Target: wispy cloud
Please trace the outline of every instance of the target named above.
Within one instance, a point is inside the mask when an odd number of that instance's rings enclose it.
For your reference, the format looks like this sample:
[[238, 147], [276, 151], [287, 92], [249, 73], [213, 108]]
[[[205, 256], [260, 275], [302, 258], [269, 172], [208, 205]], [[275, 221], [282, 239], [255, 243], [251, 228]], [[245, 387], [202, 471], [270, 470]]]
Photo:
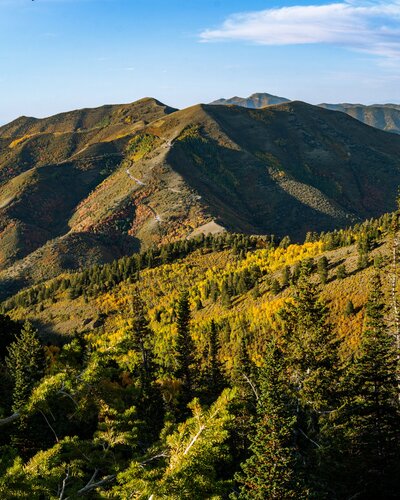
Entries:
[[220, 27], [203, 31], [200, 36], [201, 41], [205, 42], [228, 41], [247, 41], [262, 45], [330, 44], [335, 45], [381, 57], [389, 60], [400, 59], [400, 0], [377, 1], [359, 0], [346, 0], [346, 1], [321, 5], [296, 6], [275, 8], [258, 11], [235, 14], [228, 17]]

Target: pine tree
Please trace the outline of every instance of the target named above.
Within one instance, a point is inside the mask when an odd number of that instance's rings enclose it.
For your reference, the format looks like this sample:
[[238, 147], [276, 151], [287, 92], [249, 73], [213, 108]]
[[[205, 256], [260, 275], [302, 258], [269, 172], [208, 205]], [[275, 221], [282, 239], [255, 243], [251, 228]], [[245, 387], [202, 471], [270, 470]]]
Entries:
[[355, 311], [354, 305], [352, 301], [353, 300], [348, 300], [346, 304], [346, 305], [344, 313], [346, 317], [348, 317], [354, 315]]
[[400, 423], [399, 390], [397, 381], [398, 365], [394, 339], [384, 321], [385, 304], [379, 275], [374, 275], [371, 285], [371, 292], [365, 310], [366, 317], [359, 350], [353, 362], [349, 365], [344, 381], [346, 392], [346, 404], [338, 416], [336, 424], [342, 433], [342, 462], [345, 466], [342, 472], [345, 476], [348, 489], [345, 495], [371, 499], [382, 498], [386, 499], [397, 498], [400, 487]]
[[45, 359], [43, 347], [38, 339], [37, 332], [29, 322], [26, 322], [20, 334], [14, 342], [9, 345], [8, 349], [8, 355], [6, 358], [6, 364], [14, 382], [13, 399], [13, 407], [14, 411], [20, 411], [22, 407], [26, 404], [31, 394], [32, 390], [44, 375]]
[[139, 295], [135, 294], [132, 300], [132, 318], [131, 335], [128, 341], [140, 357], [140, 361], [137, 375], [138, 387], [139, 391], [135, 405], [138, 417], [142, 419], [144, 423], [141, 435], [141, 439], [147, 446], [148, 442], [156, 438], [163, 424], [164, 410], [160, 389], [156, 382], [157, 376], [152, 345], [152, 332], [145, 314], [144, 304]]
[[271, 283], [271, 292], [275, 295], [276, 295], [281, 291], [281, 287], [279, 282], [277, 279], [273, 279]]
[[322, 284], [326, 284], [328, 277], [328, 259], [324, 256], [318, 260], [317, 267], [318, 273]]
[[219, 396], [226, 384], [224, 378], [222, 370], [222, 365], [219, 359], [219, 355], [220, 345], [218, 335], [218, 330], [214, 320], [212, 320], [210, 327], [210, 338], [209, 345], [208, 364], [209, 362], [207, 381], [208, 389], [207, 391], [213, 401]]
[[282, 277], [281, 284], [282, 288], [284, 288], [288, 286], [291, 279], [291, 273], [290, 266], [285, 266], [282, 272]]
[[284, 248], [284, 249], [288, 248], [288, 247], [291, 243], [290, 237], [288, 236], [284, 236], [286, 237], [283, 237], [279, 245], [280, 248]]
[[288, 354], [292, 369], [291, 378], [299, 395], [308, 406], [319, 411], [331, 407], [331, 401], [336, 395], [335, 389], [336, 371], [338, 364], [338, 342], [335, 338], [332, 327], [328, 321], [328, 310], [325, 303], [320, 300], [316, 286], [309, 281], [307, 269], [301, 276], [295, 288], [294, 302], [286, 305], [280, 313], [284, 323]]
[[276, 499], [305, 498], [305, 491], [301, 476], [301, 459], [296, 449], [295, 438], [296, 417], [294, 408], [285, 383], [284, 365], [282, 353], [272, 341], [267, 352], [264, 366], [261, 371], [260, 378], [260, 394], [257, 406], [257, 417], [253, 436], [250, 447], [251, 455], [242, 466], [243, 471], [235, 476], [240, 485], [239, 499]]
[[12, 397], [13, 411], [17, 413], [22, 413], [21, 417], [17, 420], [12, 433], [12, 443], [18, 448], [22, 455], [28, 456], [41, 447], [45, 445], [46, 441], [53, 438], [49, 434], [41, 415], [24, 415], [23, 411], [28, 402], [34, 388], [40, 381], [44, 375], [45, 365], [45, 359], [44, 350], [37, 336], [37, 332], [29, 322], [26, 322], [20, 334], [14, 342], [9, 345], [6, 360], [6, 364], [13, 381], [13, 393]]
[[177, 330], [176, 357], [177, 367], [174, 375], [181, 380], [182, 384], [180, 398], [180, 407], [185, 414], [187, 404], [194, 398], [194, 376], [195, 354], [195, 346], [190, 331], [190, 324], [191, 316], [188, 292], [183, 292], [179, 299], [177, 309]]
[[232, 307], [231, 293], [230, 291], [226, 280], [225, 279], [222, 283], [221, 288], [221, 302], [224, 307], [228, 309]]
[[297, 401], [296, 410], [298, 437], [297, 442], [303, 461], [307, 477], [307, 483], [314, 493], [324, 489], [321, 472], [320, 443], [324, 436], [325, 417], [339, 406], [340, 397], [339, 384], [339, 375], [338, 342], [335, 338], [333, 330], [328, 320], [328, 311], [326, 306], [319, 298], [316, 286], [309, 281], [307, 274], [303, 272], [295, 289], [294, 302], [287, 304], [281, 312], [281, 316], [284, 321], [285, 337], [285, 354], [288, 365], [288, 379], [292, 396]]
[[342, 264], [338, 266], [337, 271], [337, 278], [341, 280], [346, 278], [347, 274], [346, 267], [344, 264]]

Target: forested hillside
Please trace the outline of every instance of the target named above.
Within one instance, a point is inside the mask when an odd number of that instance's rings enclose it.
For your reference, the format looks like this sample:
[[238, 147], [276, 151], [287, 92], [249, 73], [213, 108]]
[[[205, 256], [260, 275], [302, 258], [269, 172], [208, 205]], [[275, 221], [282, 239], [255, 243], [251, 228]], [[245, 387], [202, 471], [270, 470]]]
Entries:
[[201, 234], [232, 232], [250, 234], [274, 234], [281, 238], [288, 234], [294, 241], [302, 241], [308, 231], [326, 231], [347, 226], [395, 209], [397, 187], [400, 183], [400, 136], [369, 127], [346, 115], [300, 102], [289, 102], [261, 109], [248, 109], [237, 106], [198, 105], [177, 111], [153, 99], [143, 99], [131, 104], [74, 111], [39, 120], [23, 117], [0, 129], [0, 299], [22, 288], [54, 277], [61, 273], [111, 261], [119, 257]]
[[400, 483], [399, 333], [397, 267], [398, 212], [347, 229], [326, 233], [308, 233], [303, 244], [291, 244], [290, 239], [230, 234], [197, 237], [172, 243], [80, 272], [68, 273], [17, 293], [2, 303], [0, 367], [1, 406], [0, 498], [21, 499], [124, 498], [151, 499], [305, 498], [338, 499], [397, 499]]

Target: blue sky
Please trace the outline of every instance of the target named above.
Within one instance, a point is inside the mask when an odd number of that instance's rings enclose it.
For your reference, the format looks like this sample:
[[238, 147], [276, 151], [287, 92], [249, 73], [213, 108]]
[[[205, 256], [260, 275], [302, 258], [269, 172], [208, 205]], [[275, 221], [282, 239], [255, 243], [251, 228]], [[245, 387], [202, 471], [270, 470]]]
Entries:
[[66, 110], [109, 103], [129, 102], [145, 96], [153, 96], [173, 106], [180, 107], [235, 95], [246, 96], [254, 92], [266, 92], [310, 102], [400, 102], [400, 0], [336, 0], [322, 2], [318, 0], [271, 0], [0, 0], [0, 124], [23, 114], [40, 117]]

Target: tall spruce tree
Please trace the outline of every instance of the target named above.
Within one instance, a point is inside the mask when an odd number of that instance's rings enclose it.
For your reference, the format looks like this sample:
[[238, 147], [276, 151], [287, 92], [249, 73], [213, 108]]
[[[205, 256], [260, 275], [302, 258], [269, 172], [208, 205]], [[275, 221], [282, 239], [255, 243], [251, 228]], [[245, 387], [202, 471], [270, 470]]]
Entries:
[[24, 415], [23, 411], [25, 406], [28, 402], [34, 388], [40, 381], [44, 375], [45, 365], [45, 356], [43, 347], [40, 342], [35, 329], [28, 321], [24, 325], [20, 334], [13, 343], [8, 346], [8, 355], [6, 358], [6, 364], [13, 382], [13, 392], [12, 397], [13, 411], [21, 415], [14, 425], [12, 433], [12, 443], [18, 448], [22, 455], [28, 456], [38, 449], [49, 439], [48, 429], [45, 425], [42, 416], [36, 414], [31, 416]]
[[45, 357], [43, 347], [38, 339], [37, 332], [29, 322], [26, 322], [20, 334], [15, 341], [8, 346], [8, 355], [6, 358], [6, 364], [14, 382], [13, 397], [13, 408], [17, 413], [26, 404], [34, 387], [44, 375], [45, 361]]
[[322, 284], [326, 284], [328, 277], [328, 268], [329, 264], [328, 259], [324, 256], [323, 256], [318, 260], [317, 267], [318, 272]]
[[385, 322], [385, 302], [378, 273], [372, 278], [370, 295], [365, 310], [365, 322], [358, 353], [350, 364], [344, 377], [345, 395], [345, 404], [334, 420], [334, 424], [342, 437], [338, 444], [340, 448], [342, 467], [338, 469], [343, 476], [341, 483], [345, 486], [345, 496], [367, 499], [396, 499], [400, 490], [400, 422], [399, 389], [396, 376], [399, 370], [396, 353], [395, 340]]
[[221, 363], [219, 360], [219, 353], [220, 347], [218, 330], [214, 320], [212, 320], [210, 325], [209, 336], [209, 342], [207, 366], [205, 381], [206, 387], [206, 393], [209, 404], [210, 403], [216, 400], [226, 385], [224, 377]]
[[181, 295], [178, 302], [177, 311], [177, 334], [178, 332], [176, 347], [176, 366], [175, 376], [180, 379], [182, 384], [179, 400], [179, 407], [186, 417], [186, 405], [194, 398], [194, 376], [195, 354], [195, 347], [190, 330], [190, 324], [191, 316], [189, 298], [188, 292], [184, 291]]
[[301, 457], [298, 452], [295, 439], [297, 419], [294, 404], [287, 388], [285, 367], [282, 353], [273, 340], [268, 347], [265, 362], [260, 374], [259, 388], [260, 392], [257, 407], [257, 416], [250, 447], [251, 455], [242, 466], [242, 472], [235, 476], [240, 485], [239, 499], [294, 499], [307, 497], [301, 471]]
[[321, 450], [321, 442], [324, 438], [327, 416], [340, 405], [339, 379], [340, 375], [338, 349], [339, 344], [335, 337], [332, 327], [328, 320], [328, 310], [324, 302], [320, 300], [316, 286], [310, 282], [307, 270], [303, 269], [302, 273], [295, 287], [293, 302], [287, 304], [281, 312], [284, 326], [285, 348], [285, 354], [288, 365], [288, 379], [293, 397], [297, 402], [296, 406], [297, 428], [297, 442], [303, 461], [306, 472], [308, 486], [315, 496], [325, 489], [321, 472], [322, 462], [320, 458]]
[[334, 401], [336, 397], [338, 374], [338, 349], [339, 343], [335, 336], [331, 325], [328, 320], [328, 309], [325, 303], [320, 299], [316, 285], [310, 282], [308, 273], [303, 271], [294, 289], [294, 301], [286, 304], [280, 313], [283, 323], [287, 345], [287, 354], [291, 369], [291, 380], [298, 396], [305, 405], [316, 411], [323, 411], [334, 407]]
[[144, 304], [138, 293], [133, 295], [131, 308], [132, 322], [128, 343], [139, 356], [139, 363], [135, 372], [138, 388], [138, 395], [135, 404], [138, 417], [142, 419], [144, 423], [141, 430], [141, 439], [146, 446], [157, 437], [160, 430], [163, 424], [164, 412], [164, 407], [161, 394], [160, 389], [156, 381], [157, 377], [156, 365], [154, 359], [152, 340], [152, 333], [146, 315]]

